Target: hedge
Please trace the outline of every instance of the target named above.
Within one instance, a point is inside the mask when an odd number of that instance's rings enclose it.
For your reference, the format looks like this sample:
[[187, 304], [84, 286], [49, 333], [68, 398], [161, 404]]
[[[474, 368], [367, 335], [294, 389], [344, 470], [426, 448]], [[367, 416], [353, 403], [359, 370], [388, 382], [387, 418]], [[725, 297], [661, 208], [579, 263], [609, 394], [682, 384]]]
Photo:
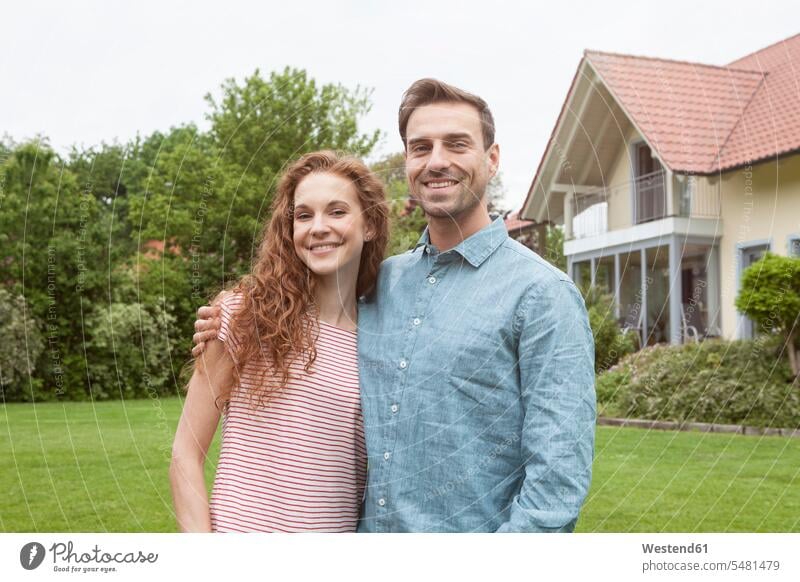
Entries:
[[677, 346], [661, 345], [647, 348], [624, 358], [615, 366], [597, 378], [597, 398], [606, 415], [657, 420], [708, 422], [769, 427], [795, 428], [800, 426], [800, 386], [793, 376], [782, 351], [783, 344], [773, 336], [763, 336], [755, 340], [739, 341], [708, 340], [701, 343]]

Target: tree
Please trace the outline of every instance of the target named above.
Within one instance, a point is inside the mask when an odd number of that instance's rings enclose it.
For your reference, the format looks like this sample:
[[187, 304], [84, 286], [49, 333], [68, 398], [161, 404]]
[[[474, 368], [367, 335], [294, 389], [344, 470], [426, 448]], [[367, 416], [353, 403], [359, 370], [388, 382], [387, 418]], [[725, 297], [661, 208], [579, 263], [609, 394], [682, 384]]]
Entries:
[[231, 163], [242, 173], [257, 177], [264, 189], [287, 162], [307, 152], [323, 149], [342, 150], [357, 156], [367, 156], [380, 138], [380, 131], [363, 134], [358, 129], [358, 120], [370, 110], [369, 92], [359, 88], [352, 90], [333, 84], [318, 85], [305, 71], [287, 67], [280, 73], [272, 72], [267, 80], [257, 70], [241, 84], [230, 78], [222, 86], [222, 96], [218, 102], [209, 94], [205, 97], [212, 111], [206, 116], [211, 123], [211, 135], [223, 159]]
[[3, 339], [3, 348], [0, 352], [0, 396], [3, 402], [13, 400], [27, 400], [26, 396], [29, 392], [28, 384], [40, 384], [34, 376], [34, 366], [42, 352], [44, 344], [41, 332], [42, 324], [33, 314], [23, 296], [15, 296], [0, 287], [0, 333]]
[[85, 337], [84, 321], [93, 311], [109, 301], [109, 291], [119, 284], [121, 273], [113, 266], [117, 250], [109, 241], [110, 212], [93, 193], [91, 184], [81, 184], [64, 160], [49, 148], [43, 140], [20, 144], [3, 163], [4, 191], [3, 203], [0, 207], [0, 244], [3, 254], [0, 264], [0, 279], [13, 295], [25, 297], [33, 316], [45, 325], [48, 357], [40, 356], [36, 366], [36, 377], [42, 381], [30, 384], [37, 391], [26, 395], [26, 399], [47, 398], [62, 395], [79, 398], [87, 395], [85, 362], [82, 356]]
[[505, 198], [507, 192], [504, 184], [502, 180], [502, 173], [498, 172], [492, 177], [487, 185], [485, 196], [486, 196], [487, 207], [489, 212], [494, 214], [503, 215], [508, 211]]
[[783, 257], [767, 252], [762, 258], [744, 270], [741, 279], [741, 288], [736, 300], [737, 309], [758, 324], [761, 330], [768, 332], [775, 331], [783, 335], [791, 369], [795, 376], [800, 376], [800, 365], [797, 349], [797, 343], [800, 336], [800, 258]]
[[386, 186], [387, 200], [389, 205], [391, 230], [389, 243], [387, 249], [387, 257], [403, 253], [411, 249], [417, 242], [427, 223], [422, 208], [411, 202], [405, 171], [405, 159], [403, 153], [395, 153], [386, 156], [371, 166], [371, 170], [383, 180]]
[[[303, 71], [288, 69], [264, 79], [257, 72], [240, 84], [230, 79], [223, 86], [219, 103], [209, 96], [211, 130], [206, 132], [189, 123], [121, 144], [113, 143], [74, 151], [64, 160], [41, 139], [18, 145], [5, 136], [0, 142], [0, 281], [13, 297], [23, 297], [30, 309], [30, 321], [42, 325], [47, 349], [39, 355], [28, 393], [14, 392], [19, 399], [143, 396], [143, 383], [151, 382], [146, 391], [162, 393], [170, 376], [176, 377], [189, 352], [195, 309], [228, 283], [248, 271], [264, 224], [268, 219], [276, 178], [285, 165], [306, 151], [321, 149], [343, 150], [366, 156], [379, 138], [379, 132], [360, 132], [360, 117], [369, 110], [368, 91], [318, 84]], [[4, 362], [0, 377], [20, 375]]]

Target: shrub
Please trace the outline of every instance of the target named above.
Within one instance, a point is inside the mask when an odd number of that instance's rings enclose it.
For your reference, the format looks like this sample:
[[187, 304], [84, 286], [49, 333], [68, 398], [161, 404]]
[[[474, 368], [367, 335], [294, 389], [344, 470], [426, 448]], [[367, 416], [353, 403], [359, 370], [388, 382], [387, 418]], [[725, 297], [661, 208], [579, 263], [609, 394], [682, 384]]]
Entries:
[[614, 298], [596, 286], [583, 289], [584, 300], [586, 304], [590, 326], [593, 332], [595, 347], [595, 371], [600, 372], [613, 366], [623, 357], [636, 349], [636, 340], [633, 335], [623, 334], [615, 317]]
[[0, 335], [3, 341], [3, 347], [0, 351], [0, 389], [3, 401], [20, 400], [30, 400], [33, 392], [37, 392], [41, 382], [33, 376], [33, 369], [43, 350], [44, 343], [40, 330], [42, 325], [33, 315], [23, 296], [14, 296], [6, 290], [0, 288]]
[[170, 393], [174, 393], [170, 355], [176, 338], [170, 337], [169, 330], [175, 329], [174, 317], [168, 313], [160, 312], [137, 303], [113, 303], [108, 307], [97, 309], [87, 321], [87, 334], [91, 338], [87, 343], [86, 350], [91, 383], [92, 397], [97, 399], [138, 398]]
[[778, 331], [783, 336], [791, 369], [796, 376], [800, 376], [800, 363], [795, 349], [800, 332], [800, 258], [783, 257], [769, 253], [742, 272], [741, 289], [736, 300], [737, 309], [755, 321], [764, 332]]
[[660, 345], [648, 348], [626, 357], [615, 367], [600, 376], [597, 383], [598, 401], [609, 404], [625, 416], [657, 420], [689, 421], [781, 427], [796, 427], [800, 425], [800, 393], [793, 382], [793, 375], [781, 353], [782, 344], [770, 337], [756, 340], [730, 342], [717, 340], [679, 346]]

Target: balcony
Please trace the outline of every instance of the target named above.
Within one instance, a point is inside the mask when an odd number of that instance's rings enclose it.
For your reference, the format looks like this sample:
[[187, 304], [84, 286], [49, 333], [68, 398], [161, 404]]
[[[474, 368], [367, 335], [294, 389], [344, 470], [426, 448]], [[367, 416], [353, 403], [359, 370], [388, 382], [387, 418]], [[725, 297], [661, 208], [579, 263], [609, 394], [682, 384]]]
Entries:
[[[572, 228], [566, 231], [572, 235], [567, 240], [595, 237], [616, 230], [672, 217], [718, 219], [720, 214], [720, 203], [719, 184], [706, 177], [687, 175], [671, 175], [662, 169], [616, 185], [587, 189], [575, 194], [572, 204]], [[609, 230], [609, 206], [611, 199], [614, 204], [631, 206], [622, 219], [617, 208], [616, 224]], [[673, 197], [672, 204], [668, 204], [671, 191]], [[668, 189], [668, 183], [671, 178], [673, 187]]]

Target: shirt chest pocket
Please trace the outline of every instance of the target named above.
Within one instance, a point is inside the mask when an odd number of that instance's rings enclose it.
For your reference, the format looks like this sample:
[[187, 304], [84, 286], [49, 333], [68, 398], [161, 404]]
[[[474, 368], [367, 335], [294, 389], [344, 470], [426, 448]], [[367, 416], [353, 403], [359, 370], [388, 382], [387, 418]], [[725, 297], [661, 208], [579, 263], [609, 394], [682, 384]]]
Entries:
[[452, 356], [448, 368], [448, 385], [454, 397], [469, 402], [500, 411], [510, 405], [509, 398], [514, 398], [518, 390], [518, 368], [516, 360], [516, 351], [505, 336], [502, 330], [485, 325], [481, 326], [475, 325], [450, 335], [450, 349]]

